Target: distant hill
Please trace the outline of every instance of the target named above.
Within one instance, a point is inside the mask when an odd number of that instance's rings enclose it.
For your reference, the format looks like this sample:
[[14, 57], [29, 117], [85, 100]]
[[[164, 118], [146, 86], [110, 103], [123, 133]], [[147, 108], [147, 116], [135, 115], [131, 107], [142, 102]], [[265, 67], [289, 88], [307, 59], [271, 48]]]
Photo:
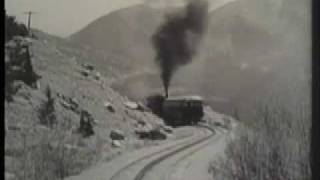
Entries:
[[70, 36], [71, 41], [76, 42], [82, 45], [88, 46], [96, 51], [108, 56], [113, 55], [124, 61], [128, 66], [138, 66], [137, 62], [141, 62], [141, 60], [150, 61], [153, 56], [153, 51], [149, 40], [152, 34], [160, 23], [162, 12], [157, 9], [153, 9], [143, 5], [137, 5], [132, 7], [119, 10], [111, 13], [96, 20], [80, 31]]
[[[171, 89], [186, 89], [181, 93], [197, 93], [209, 99], [211, 105], [220, 110], [230, 112], [233, 107], [243, 106], [243, 102], [263, 96], [266, 89], [272, 89], [271, 84], [289, 67], [303, 64], [302, 60], [307, 58], [306, 54], [308, 46], [305, 35], [306, 28], [305, 17], [301, 15], [305, 8], [297, 11], [301, 4], [295, 1], [289, 6], [285, 6], [288, 0], [283, 0], [282, 14], [277, 14], [279, 10], [271, 6], [271, 2], [247, 0], [229, 2], [224, 6], [210, 12], [210, 20], [208, 30], [199, 53], [192, 64], [181, 69], [174, 77]], [[147, 73], [132, 77], [127, 77], [113, 86], [130, 97], [140, 99], [149, 93], [162, 90], [161, 82], [153, 63], [154, 53], [150, 41], [150, 37], [161, 23], [164, 9], [156, 9], [142, 4], [116, 11], [100, 18], [70, 37], [70, 41], [88, 46], [94, 51], [110, 54], [118, 58], [118, 63], [127, 67], [123, 73], [138, 71], [143, 67], [149, 67], [154, 73]], [[218, 102], [210, 97], [217, 97], [225, 99], [227, 103]], [[98, 65], [102, 67], [109, 63], [101, 61]]]

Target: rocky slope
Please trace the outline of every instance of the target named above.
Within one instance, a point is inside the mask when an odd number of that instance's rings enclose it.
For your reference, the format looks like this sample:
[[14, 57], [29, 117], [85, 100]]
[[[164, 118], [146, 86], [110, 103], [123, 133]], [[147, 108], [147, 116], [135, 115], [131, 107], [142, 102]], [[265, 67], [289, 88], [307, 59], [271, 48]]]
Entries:
[[[47, 178], [54, 179], [78, 173], [89, 166], [109, 159], [124, 151], [129, 151], [156, 142], [140, 139], [136, 133], [138, 131], [158, 130], [165, 137], [169, 138], [169, 129], [164, 126], [163, 121], [151, 113], [142, 105], [138, 105], [111, 89], [108, 83], [117, 75], [116, 71], [112, 69], [112, 61], [109, 65], [109, 69], [103, 69], [109, 74], [106, 76], [99, 72], [99, 67], [92, 65], [94, 57], [88, 50], [80, 48], [62, 39], [48, 35], [39, 31], [35, 31], [35, 39], [22, 38], [10, 41], [6, 53], [6, 62], [11, 62], [13, 57], [9, 54], [23, 41], [29, 41], [29, 50], [33, 69], [40, 78], [34, 87], [29, 85], [17, 78], [13, 80], [17, 91], [13, 96], [12, 101], [5, 101], [5, 115], [6, 129], [5, 146], [6, 172], [8, 177], [20, 179], [43, 179]], [[46, 115], [40, 115], [40, 112], [49, 112], [51, 118]], [[53, 123], [47, 124], [45, 119], [51, 119]]]

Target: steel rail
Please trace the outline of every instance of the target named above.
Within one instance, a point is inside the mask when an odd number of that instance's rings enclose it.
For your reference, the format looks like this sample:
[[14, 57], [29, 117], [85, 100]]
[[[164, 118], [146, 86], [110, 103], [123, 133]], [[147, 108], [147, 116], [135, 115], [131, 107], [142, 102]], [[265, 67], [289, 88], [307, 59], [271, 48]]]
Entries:
[[160, 157], [152, 161], [145, 166], [144, 167], [143, 169], [139, 171], [139, 173], [135, 176], [134, 180], [142, 180], [145, 176], [145, 175], [148, 171], [152, 170], [153, 167], [166, 159], [176, 154], [194, 146], [203, 142], [209, 139], [215, 135], [215, 130], [210, 127], [203, 125], [197, 125], [200, 127], [206, 128], [212, 132], [212, 134], [203, 138], [202, 139], [183, 146]]

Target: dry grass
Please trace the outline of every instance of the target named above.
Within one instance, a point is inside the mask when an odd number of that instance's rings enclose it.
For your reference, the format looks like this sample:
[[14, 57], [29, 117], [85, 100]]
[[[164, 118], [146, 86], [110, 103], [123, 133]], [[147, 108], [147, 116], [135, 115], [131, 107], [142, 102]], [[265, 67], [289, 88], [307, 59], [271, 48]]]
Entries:
[[48, 129], [42, 136], [38, 142], [32, 144], [30, 142], [33, 132], [29, 132], [31, 128], [27, 128], [21, 133], [23, 144], [21, 151], [18, 156], [14, 156], [19, 160], [19, 162], [14, 169], [14, 173], [18, 179], [27, 180], [31, 179], [34, 180], [52, 180], [63, 179], [68, 176], [80, 173], [84, 169], [91, 165], [97, 157], [95, 150], [91, 150], [79, 147], [78, 143], [82, 138], [73, 134], [72, 129], [68, 120], [64, 122], [58, 124], [52, 129]]
[[299, 180], [310, 179], [311, 175], [309, 163], [309, 141], [311, 123], [310, 110], [310, 105], [301, 103], [292, 108], [287, 109], [277, 103], [271, 105], [261, 106], [257, 109], [255, 118], [253, 118], [241, 132], [241, 134], [228, 145], [225, 156], [219, 161], [212, 163], [209, 170], [212, 172], [214, 179], [225, 179], [240, 180], [255, 179], [259, 180], [263, 179], [272, 180]]

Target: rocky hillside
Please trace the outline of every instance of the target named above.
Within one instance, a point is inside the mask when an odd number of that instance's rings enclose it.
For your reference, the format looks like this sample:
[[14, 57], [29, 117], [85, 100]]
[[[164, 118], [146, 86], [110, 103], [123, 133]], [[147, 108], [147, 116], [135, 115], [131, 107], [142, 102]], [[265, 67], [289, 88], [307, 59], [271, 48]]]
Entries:
[[[117, 73], [112, 69], [112, 62], [106, 70], [107, 75], [100, 73], [100, 69], [93, 64], [95, 56], [90, 54], [88, 50], [80, 48], [62, 39], [38, 31], [34, 31], [35, 39], [25, 38], [15, 38], [6, 44], [6, 71], [20, 72], [20, 76], [11, 76], [10, 81], [6, 80], [6, 87], [10, 83], [15, 91], [11, 92], [12, 98], [5, 101], [5, 119], [6, 125], [5, 148], [6, 172], [8, 179], [56, 179], [78, 173], [89, 166], [109, 159], [124, 151], [129, 151], [152, 143], [149, 139], [168, 139], [176, 137], [168, 135], [173, 131], [164, 125], [162, 120], [151, 113], [143, 105], [136, 102], [132, 102], [126, 97], [122, 96], [109, 87], [109, 83]], [[24, 80], [32, 72], [38, 76], [32, 84], [28, 84]], [[142, 140], [138, 133], [152, 133], [154, 134]], [[32, 71], [25, 71], [25, 63], [32, 67]]]

